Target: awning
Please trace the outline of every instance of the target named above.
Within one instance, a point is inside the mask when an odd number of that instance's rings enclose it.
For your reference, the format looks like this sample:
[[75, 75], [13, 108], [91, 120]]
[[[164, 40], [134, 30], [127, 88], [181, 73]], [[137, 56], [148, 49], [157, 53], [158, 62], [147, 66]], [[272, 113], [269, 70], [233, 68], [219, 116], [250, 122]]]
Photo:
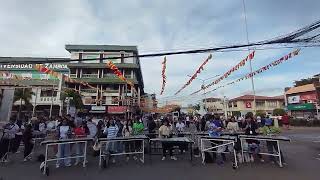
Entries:
[[289, 104], [287, 107], [288, 110], [314, 110], [315, 108], [314, 104], [310, 103], [307, 103], [303, 104]]

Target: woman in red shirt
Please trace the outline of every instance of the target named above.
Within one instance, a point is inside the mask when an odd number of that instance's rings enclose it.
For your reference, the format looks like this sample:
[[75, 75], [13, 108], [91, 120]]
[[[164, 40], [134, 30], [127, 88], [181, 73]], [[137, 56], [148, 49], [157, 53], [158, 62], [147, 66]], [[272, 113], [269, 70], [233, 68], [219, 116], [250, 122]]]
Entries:
[[[85, 122], [82, 122], [79, 126], [74, 129], [74, 133], [76, 138], [83, 138], [87, 137], [88, 133], [89, 135], [89, 131], [88, 127], [87, 127]], [[76, 155], [79, 156], [83, 155], [84, 151], [83, 152], [84, 148], [84, 144], [82, 143], [76, 143]], [[81, 162], [81, 158], [77, 156], [75, 166], [76, 166]]]

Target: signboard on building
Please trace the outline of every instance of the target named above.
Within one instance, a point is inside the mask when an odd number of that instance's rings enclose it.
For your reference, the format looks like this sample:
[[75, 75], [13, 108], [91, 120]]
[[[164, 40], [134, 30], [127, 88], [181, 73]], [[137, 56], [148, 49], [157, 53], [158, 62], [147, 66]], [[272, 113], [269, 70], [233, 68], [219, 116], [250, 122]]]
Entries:
[[289, 109], [287, 110], [314, 110], [315, 108], [314, 104], [310, 103], [306, 103], [304, 104], [289, 104], [287, 108]]
[[248, 108], [252, 108], [252, 105], [250, 101], [246, 101], [245, 103], [245, 107]]
[[300, 95], [300, 99], [303, 100], [307, 100], [305, 101], [312, 100], [316, 101], [317, 100], [317, 96], [315, 92], [313, 93], [304, 94]]
[[91, 106], [91, 110], [88, 112], [93, 113], [106, 113], [106, 106]]
[[[35, 64], [0, 64], [0, 69], [4, 70], [17, 69], [22, 69], [20, 70], [27, 69], [35, 69]], [[46, 67], [50, 69], [61, 70], [68, 70], [68, 68], [66, 64], [58, 64], [44, 63], [46, 64], [42, 64]]]
[[113, 114], [120, 114], [125, 113], [127, 108], [125, 107], [127, 106], [108, 106], [108, 113]]
[[94, 111], [105, 111], [106, 109], [106, 107], [104, 106], [91, 106], [91, 110]]
[[289, 96], [288, 99], [288, 104], [295, 104], [300, 102], [300, 96], [298, 95], [294, 96]]

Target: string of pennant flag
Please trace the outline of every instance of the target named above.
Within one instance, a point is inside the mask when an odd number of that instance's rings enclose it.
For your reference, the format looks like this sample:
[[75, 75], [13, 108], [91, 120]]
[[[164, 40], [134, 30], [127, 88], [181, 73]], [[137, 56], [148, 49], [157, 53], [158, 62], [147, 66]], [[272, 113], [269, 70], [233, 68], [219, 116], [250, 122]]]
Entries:
[[250, 61], [254, 58], [255, 52], [256, 51], [253, 51], [248, 55], [236, 65], [230, 69], [218, 78], [211, 83], [203, 87], [201, 87], [203, 88], [192, 93], [192, 95], [197, 93], [212, 86], [217, 84], [228, 77], [234, 72], [241, 68], [241, 67], [245, 66], [246, 63], [249, 59]]
[[183, 85], [175, 94], [176, 95], [182, 91], [184, 89], [191, 84], [192, 81], [196, 78], [198, 74], [200, 74], [203, 69], [204, 71], [204, 67], [209, 61], [212, 57], [212, 54], [210, 54], [200, 66], [197, 70], [191, 77], [188, 81], [188, 82]]
[[164, 57], [164, 59], [162, 63], [162, 83], [160, 95], [162, 95], [164, 91], [166, 84], [166, 74], [165, 76], [166, 68], [166, 60], [167, 62], [166, 57]]
[[217, 90], [221, 88], [223, 88], [229, 85], [230, 85], [234, 84], [243, 80], [245, 80], [257, 75], [258, 74], [262, 73], [268, 70], [272, 67], [274, 67], [284, 62], [289, 60], [295, 56], [299, 55], [300, 49], [297, 49], [293, 51], [282, 57], [277, 60], [274, 61], [267, 65], [262, 67], [255, 71], [235, 80], [224, 85], [219, 86], [212, 90], [205, 93], [203, 94], [207, 94]]

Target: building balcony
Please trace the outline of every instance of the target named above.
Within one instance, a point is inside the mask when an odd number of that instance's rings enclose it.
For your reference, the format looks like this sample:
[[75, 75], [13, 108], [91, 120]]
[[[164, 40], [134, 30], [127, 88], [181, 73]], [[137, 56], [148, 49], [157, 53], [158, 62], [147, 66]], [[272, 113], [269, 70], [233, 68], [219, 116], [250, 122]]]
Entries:
[[[125, 82], [121, 80], [117, 77], [107, 77], [103, 78], [74, 78], [74, 80], [83, 81], [90, 83], [97, 84], [125, 84]], [[135, 77], [135, 79], [128, 79], [128, 80], [133, 82], [134, 84], [138, 84], [138, 82]]]
[[57, 102], [58, 98], [57, 100], [57, 97], [40, 97], [39, 103], [40, 102], [41, 103], [45, 103], [49, 102], [49, 103], [53, 102]]
[[[68, 67], [72, 69], [77, 68], [91, 68], [89, 69], [95, 68], [93, 69], [98, 68], [102, 68], [102, 69], [106, 68], [106, 63], [71, 63], [73, 64], [68, 64]], [[123, 68], [138, 69], [140, 68], [138, 64], [132, 63], [118, 63], [115, 65], [119, 68]]]
[[119, 96], [119, 90], [117, 89], [118, 90], [113, 90], [107, 89], [109, 90], [104, 90], [103, 92], [103, 96]]
[[80, 77], [85, 78], [98, 78], [98, 74], [82, 74], [82, 76]]

